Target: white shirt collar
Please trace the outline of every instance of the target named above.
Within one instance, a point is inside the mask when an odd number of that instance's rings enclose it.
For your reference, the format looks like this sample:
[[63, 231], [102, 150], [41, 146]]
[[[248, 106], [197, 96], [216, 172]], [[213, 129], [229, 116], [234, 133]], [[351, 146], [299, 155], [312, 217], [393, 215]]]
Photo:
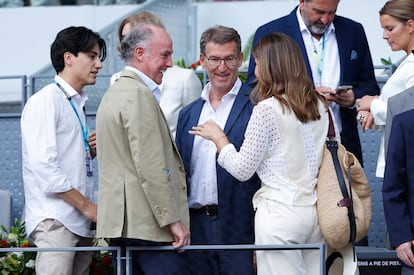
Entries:
[[[240, 79], [238, 77], [235, 83], [231, 89], [227, 94], [222, 97], [228, 97], [228, 95], [238, 96], [237, 95], [242, 85], [242, 83]], [[211, 84], [212, 83], [208, 82], [205, 87], [202, 91], [201, 96], [202, 99], [206, 101], [209, 101], [209, 95], [211, 88]]]
[[136, 68], [131, 66], [126, 66], [125, 69], [128, 70], [135, 72], [144, 82], [147, 87], [154, 93], [159, 89], [158, 85], [150, 78], [145, 74]]
[[[61, 85], [67, 94], [77, 102], [83, 106], [84, 106], [86, 101], [87, 101], [88, 97], [86, 93], [82, 91], [79, 93], [59, 75], [56, 75], [54, 79], [54, 81]], [[63, 92], [61, 93], [65, 96], [66, 96]]]

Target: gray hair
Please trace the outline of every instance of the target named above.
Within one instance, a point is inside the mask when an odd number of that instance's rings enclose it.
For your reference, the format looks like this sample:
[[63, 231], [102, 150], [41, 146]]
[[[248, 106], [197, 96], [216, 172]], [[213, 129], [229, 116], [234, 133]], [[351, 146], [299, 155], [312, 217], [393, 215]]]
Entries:
[[128, 65], [132, 61], [134, 56], [134, 52], [137, 47], [147, 48], [146, 46], [151, 39], [153, 35], [153, 29], [154, 25], [150, 24], [139, 24], [131, 29], [122, 41], [121, 41], [119, 49], [121, 59]]

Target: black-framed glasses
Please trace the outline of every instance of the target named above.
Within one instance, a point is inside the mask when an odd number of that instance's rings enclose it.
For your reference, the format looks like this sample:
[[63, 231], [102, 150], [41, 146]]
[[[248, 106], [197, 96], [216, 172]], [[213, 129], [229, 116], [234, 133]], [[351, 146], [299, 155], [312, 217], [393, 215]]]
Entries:
[[236, 56], [228, 56], [224, 58], [214, 57], [216, 56], [211, 56], [209, 57], [205, 56], [207, 60], [208, 65], [212, 66], [213, 67], [218, 67], [221, 63], [221, 61], [225, 61], [223, 62], [229, 67], [233, 67], [238, 65], [239, 61], [238, 57]]

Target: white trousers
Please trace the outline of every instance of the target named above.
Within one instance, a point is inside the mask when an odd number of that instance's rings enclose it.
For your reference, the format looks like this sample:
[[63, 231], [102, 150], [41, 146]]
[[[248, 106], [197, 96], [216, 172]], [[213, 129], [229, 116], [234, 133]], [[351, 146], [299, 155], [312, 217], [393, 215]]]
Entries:
[[[35, 268], [37, 275], [88, 275], [93, 252], [91, 251], [78, 252], [74, 251], [56, 251], [52, 252], [37, 252]], [[40, 248], [47, 247], [67, 247], [90, 246], [92, 245], [92, 239], [78, 236], [67, 229], [63, 224], [56, 220], [52, 219], [46, 219], [41, 222], [30, 235], [35, 245]]]
[[[325, 243], [319, 227], [316, 206], [299, 207], [286, 205], [273, 200], [260, 198], [258, 203], [255, 218], [255, 240], [256, 244], [261, 245], [278, 244], [276, 245], [289, 244], [308, 244]], [[320, 252], [317, 248], [316, 250], [276, 250], [256, 251], [258, 275], [275, 275], [279, 274], [286, 275], [316, 275], [320, 274]]]

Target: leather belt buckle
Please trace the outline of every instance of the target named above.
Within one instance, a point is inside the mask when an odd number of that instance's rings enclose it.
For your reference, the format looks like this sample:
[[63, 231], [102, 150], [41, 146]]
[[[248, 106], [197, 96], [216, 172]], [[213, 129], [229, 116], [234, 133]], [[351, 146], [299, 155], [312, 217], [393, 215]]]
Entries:
[[190, 208], [190, 212], [191, 211], [194, 213], [196, 213], [208, 216], [218, 216], [218, 206], [216, 205], [207, 205], [200, 208]]
[[208, 205], [203, 207], [204, 211], [207, 216], [217, 216], [218, 214], [218, 209], [217, 205]]

